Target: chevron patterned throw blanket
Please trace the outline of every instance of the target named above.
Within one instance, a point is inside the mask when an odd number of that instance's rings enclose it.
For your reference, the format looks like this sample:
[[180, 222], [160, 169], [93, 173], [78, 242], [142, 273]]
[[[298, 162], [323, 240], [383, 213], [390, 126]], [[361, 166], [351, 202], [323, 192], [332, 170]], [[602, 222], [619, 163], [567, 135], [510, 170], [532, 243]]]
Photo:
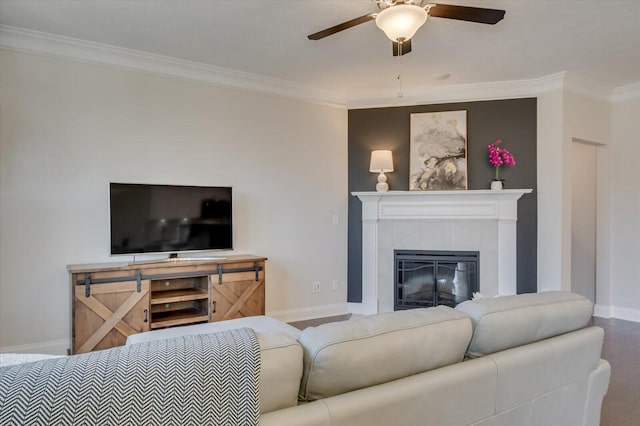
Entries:
[[259, 393], [260, 355], [259, 346], [253, 330], [245, 328], [212, 334], [195, 335], [137, 344], [84, 354], [0, 368], [0, 425], [84, 425], [88, 426], [145, 425], [259, 425]]

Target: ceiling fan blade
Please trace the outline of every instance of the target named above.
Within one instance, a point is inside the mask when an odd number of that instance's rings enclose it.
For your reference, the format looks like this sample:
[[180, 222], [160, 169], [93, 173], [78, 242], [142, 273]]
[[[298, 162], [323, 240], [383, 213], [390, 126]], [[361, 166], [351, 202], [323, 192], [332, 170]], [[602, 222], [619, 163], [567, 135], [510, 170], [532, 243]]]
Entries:
[[481, 8], [443, 4], [437, 4], [429, 9], [428, 14], [433, 17], [445, 18], [487, 24], [495, 24], [504, 18], [505, 12], [504, 10]]
[[392, 42], [393, 52], [393, 56], [401, 56], [411, 52], [411, 39], [410, 39], [401, 43], [397, 42]]
[[377, 13], [371, 13], [342, 23], [307, 36], [309, 40], [318, 40], [336, 33], [358, 25], [375, 19]]

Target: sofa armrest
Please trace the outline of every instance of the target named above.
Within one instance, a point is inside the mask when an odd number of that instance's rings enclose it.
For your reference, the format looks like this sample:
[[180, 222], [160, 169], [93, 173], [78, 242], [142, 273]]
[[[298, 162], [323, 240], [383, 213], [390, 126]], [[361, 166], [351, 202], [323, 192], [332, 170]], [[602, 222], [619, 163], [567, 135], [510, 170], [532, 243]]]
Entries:
[[611, 371], [610, 364], [605, 360], [601, 359], [597, 368], [589, 376], [585, 406], [584, 426], [597, 426], [600, 424], [601, 414], [601, 410], [603, 399], [607, 392], [609, 386]]

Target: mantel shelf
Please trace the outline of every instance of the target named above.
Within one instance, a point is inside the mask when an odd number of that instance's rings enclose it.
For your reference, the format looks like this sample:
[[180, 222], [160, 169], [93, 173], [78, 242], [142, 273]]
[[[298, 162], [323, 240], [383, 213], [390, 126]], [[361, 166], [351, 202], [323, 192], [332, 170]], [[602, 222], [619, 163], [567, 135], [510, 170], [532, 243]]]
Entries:
[[409, 199], [416, 198], [451, 198], [455, 199], [480, 198], [488, 198], [492, 199], [501, 198], [512, 198], [516, 195], [518, 199], [523, 195], [532, 192], [532, 189], [505, 189], [501, 190], [466, 190], [444, 191], [398, 191], [378, 192], [374, 191], [352, 192], [353, 195], [361, 199], [368, 198], [391, 199], [405, 198]]
[[351, 193], [361, 200], [363, 207], [362, 218], [364, 222], [375, 221], [385, 219], [484, 219], [517, 220], [517, 200], [525, 194], [532, 192], [532, 189], [510, 189], [504, 190], [426, 191], [355, 192]]

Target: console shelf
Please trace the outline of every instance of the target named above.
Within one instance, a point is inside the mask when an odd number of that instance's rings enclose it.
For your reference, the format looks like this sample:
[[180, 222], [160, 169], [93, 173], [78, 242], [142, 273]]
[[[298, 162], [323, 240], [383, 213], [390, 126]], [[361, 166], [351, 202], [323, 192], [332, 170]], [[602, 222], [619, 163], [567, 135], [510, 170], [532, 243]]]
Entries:
[[185, 289], [183, 290], [175, 290], [163, 292], [160, 294], [154, 294], [151, 300], [151, 305], [163, 304], [186, 301], [190, 301], [210, 298], [208, 292], [197, 289]]
[[193, 324], [199, 322], [209, 322], [209, 315], [192, 307], [191, 309], [183, 309], [170, 312], [165, 312], [154, 314], [154, 319], [151, 325], [151, 329], [163, 328], [180, 325]]
[[72, 310], [72, 353], [81, 353], [123, 345], [129, 335], [153, 329], [264, 314], [265, 310], [265, 264], [266, 258], [248, 255], [244, 256], [237, 255], [224, 258], [202, 259], [192, 259], [178, 262], [174, 260], [125, 264], [69, 265], [73, 299]]

